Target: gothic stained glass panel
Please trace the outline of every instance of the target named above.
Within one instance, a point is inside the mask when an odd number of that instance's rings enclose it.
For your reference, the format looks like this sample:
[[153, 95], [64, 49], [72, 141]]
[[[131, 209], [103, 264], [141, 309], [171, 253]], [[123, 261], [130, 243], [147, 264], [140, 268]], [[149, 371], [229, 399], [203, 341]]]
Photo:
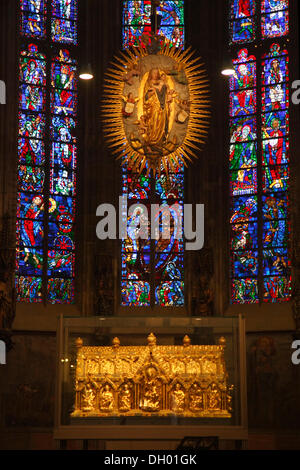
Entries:
[[[288, 65], [289, 61], [287, 51], [281, 49], [278, 44], [272, 44], [269, 52], [263, 56], [262, 67], [262, 82], [270, 86], [262, 89], [262, 135], [263, 139], [262, 144], [262, 186], [263, 194], [262, 201], [263, 223], [262, 243], [263, 251], [264, 301], [283, 301], [289, 299], [291, 290], [289, 250], [290, 228], [288, 219], [289, 161], [289, 100], [288, 93], [289, 83]], [[288, 7], [288, 2], [278, 2], [278, 10], [284, 6]], [[269, 10], [275, 7], [275, 3], [270, 1]]]
[[236, 279], [232, 282], [232, 303], [257, 303], [258, 295], [258, 285], [256, 279], [249, 278], [245, 278], [240, 280]]
[[252, 42], [255, 38], [255, 0], [231, 0], [231, 8], [230, 35], [230, 42], [233, 43]]
[[[291, 288], [289, 253], [290, 226], [288, 221], [289, 157], [289, 61], [288, 52], [277, 44], [272, 44], [269, 53], [263, 55], [261, 63], [261, 103], [257, 102], [256, 62], [253, 56], [248, 57], [247, 49], [239, 50], [237, 60], [233, 61], [235, 73], [230, 79], [230, 153], [231, 235], [232, 280], [231, 297], [233, 303], [255, 303], [260, 299], [266, 302], [289, 301]], [[289, 33], [289, 0], [261, 0], [261, 26], [262, 38], [283, 37]], [[245, 20], [250, 28], [251, 19], [255, 17], [255, 2], [232, 0], [231, 5], [231, 43], [255, 40], [255, 34], [238, 27]], [[257, 129], [261, 137], [261, 147], [257, 148], [256, 115], [258, 111], [261, 116], [261, 128]], [[260, 221], [260, 230], [258, 231], [258, 217]]]
[[[230, 219], [231, 227], [230, 243], [232, 272], [231, 298], [233, 303], [239, 302], [246, 303], [258, 303], [258, 284], [257, 280], [258, 270], [258, 250], [257, 197], [257, 134], [256, 113], [257, 109], [256, 96], [256, 60], [253, 55], [249, 55], [247, 49], [241, 49], [237, 55], [237, 59], [233, 60], [234, 75], [230, 77], [230, 116], [235, 118], [230, 120], [230, 144], [229, 159], [230, 179], [231, 213]], [[240, 2], [235, 2], [236, 9], [243, 6]]]
[[41, 111], [45, 111], [44, 106], [45, 108], [45, 89], [38, 87], [26, 84], [22, 84], [20, 87], [20, 108], [23, 110], [35, 111], [39, 112]]
[[47, 2], [46, 0], [20, 0], [21, 14], [21, 34], [28, 37], [43, 38], [46, 36], [46, 24]]
[[38, 140], [22, 138], [18, 140], [18, 154], [20, 163], [27, 165], [43, 165], [45, 162], [45, 146], [43, 141]]
[[53, 304], [59, 303], [61, 304], [68, 303], [72, 303], [74, 299], [74, 282], [72, 279], [56, 278], [49, 278], [47, 286], [48, 296], [48, 301]]
[[[147, 44], [151, 33], [151, 0], [142, 0], [138, 1], [132, 0], [125, 0], [123, 3], [123, 47], [136, 46], [143, 44]], [[167, 1], [161, 1], [157, 9], [160, 24], [158, 30], [158, 34], [169, 41], [172, 46], [179, 47], [184, 45], [184, 0], [169, 0]]]
[[149, 307], [150, 305], [150, 283], [143, 281], [135, 281], [133, 277], [133, 280], [127, 281], [122, 281], [121, 302], [123, 306], [134, 307], [140, 307], [144, 306]]
[[[77, 45], [77, 0], [20, 0], [21, 14], [21, 35], [46, 40], [39, 44], [30, 44], [20, 52], [19, 71], [19, 100], [18, 179], [16, 285], [18, 301], [41, 302], [47, 286], [49, 303], [68, 303], [74, 300], [74, 232], [76, 177], [76, 123], [77, 101], [76, 64], [67, 50], [61, 50], [57, 57], [51, 58], [50, 40]], [[52, 38], [47, 37], [46, 23], [47, 15], [51, 10], [51, 18], [47, 18], [51, 24]], [[45, 208], [48, 208], [49, 223], [45, 228], [44, 217]], [[49, 112], [53, 114], [47, 124], [45, 117]], [[45, 146], [45, 138], [50, 135], [50, 145]], [[50, 189], [50, 197], [46, 201], [45, 196]], [[47, 271], [48, 280], [44, 277]], [[43, 47], [47, 54], [41, 51]]]
[[288, 0], [262, 0], [262, 21], [261, 25], [262, 33], [262, 37], [265, 38], [279, 37], [288, 34], [289, 30], [289, 14], [288, 10], [289, 4]]
[[42, 302], [42, 278], [28, 277], [21, 276], [16, 279], [16, 300], [19, 302]]
[[268, 277], [264, 279], [264, 302], [272, 302], [274, 303], [280, 301], [286, 301], [290, 300], [292, 288], [291, 277]]
[[51, 26], [52, 40], [56, 42], [71, 44], [76, 45], [77, 43], [77, 0], [52, 0], [52, 13]]
[[184, 283], [176, 280], [177, 281], [168, 281], [160, 283], [157, 287], [155, 291], [156, 303], [157, 304], [164, 307], [179, 307], [184, 305]]

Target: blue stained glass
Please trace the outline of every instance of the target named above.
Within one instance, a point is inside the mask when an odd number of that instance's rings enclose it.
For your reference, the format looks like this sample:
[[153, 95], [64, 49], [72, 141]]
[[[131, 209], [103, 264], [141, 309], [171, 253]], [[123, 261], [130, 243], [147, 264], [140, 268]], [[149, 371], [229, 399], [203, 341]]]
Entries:
[[140, 281], [123, 281], [121, 287], [121, 302], [122, 306], [133, 307], [150, 306], [150, 286], [148, 282]]
[[52, 119], [51, 134], [51, 138], [56, 141], [64, 142], [68, 143], [76, 142], [76, 138], [74, 135], [76, 125], [74, 119], [70, 116], [53, 116]]
[[271, 302], [286, 301], [290, 300], [292, 289], [291, 277], [268, 277], [264, 279], [264, 302]]
[[289, 61], [288, 56], [286, 50], [280, 51], [280, 46], [277, 44], [273, 44], [271, 47], [271, 55], [266, 54], [262, 63], [262, 85], [271, 85], [281, 83], [287, 81], [289, 76], [288, 69], [288, 65]]
[[58, 223], [50, 222], [49, 225], [48, 239], [50, 247], [60, 250], [74, 250], [75, 245], [74, 242], [74, 227], [69, 224], [66, 225]]
[[155, 276], [158, 281], [161, 280], [167, 281], [171, 280], [176, 281], [181, 281], [183, 274], [183, 269], [184, 265], [183, 260], [183, 255], [178, 255], [173, 252], [171, 253], [167, 253], [163, 254], [159, 253], [155, 253]]
[[68, 251], [48, 250], [48, 260], [47, 275], [51, 277], [73, 277], [74, 273], [74, 268], [75, 256], [72, 251]]
[[268, 87], [262, 88], [262, 108], [263, 112], [283, 110], [289, 107], [289, 90], [286, 84], [278, 84]]
[[235, 303], [247, 304], [250, 303], [258, 303], [258, 288], [257, 279], [246, 278], [245, 279], [233, 280], [232, 285], [232, 302]]
[[258, 251], [237, 251], [233, 253], [233, 262], [232, 269], [233, 277], [239, 278], [242, 277], [248, 277], [257, 276], [258, 272]]
[[41, 193], [43, 190], [45, 174], [43, 169], [39, 167], [35, 167], [20, 165], [18, 171], [18, 186], [21, 191], [28, 191], [37, 192]]
[[171, 44], [177, 48], [184, 45], [184, 39], [185, 41], [184, 34], [184, 27], [180, 26], [162, 26], [159, 31], [159, 34], [163, 37], [170, 41]]
[[17, 217], [25, 218], [29, 219], [42, 220], [44, 216], [44, 204], [42, 195], [35, 195], [31, 193], [22, 193], [24, 192], [18, 194], [18, 206]]
[[20, 105], [21, 109], [25, 110], [34, 111], [43, 111], [45, 104], [45, 89], [34, 86], [25, 84], [22, 84], [20, 88]]
[[230, 116], [235, 117], [235, 116], [255, 114], [256, 110], [256, 90], [251, 89], [251, 90], [246, 89], [241, 91], [233, 92], [230, 93]]
[[254, 26], [255, 26], [254, 18], [248, 17], [250, 18], [243, 18], [232, 22], [231, 25], [231, 42], [238, 43], [250, 42], [254, 40], [255, 36], [255, 30]]
[[270, 250], [263, 250], [263, 259], [264, 273], [266, 276], [271, 275], [279, 275], [290, 276], [290, 262], [288, 258], [288, 254], [287, 249], [283, 248], [277, 248]]
[[263, 215], [264, 219], [273, 220], [273, 219], [286, 218], [288, 215], [288, 202], [287, 193], [276, 193], [265, 195], [264, 194], [262, 199], [263, 207]]
[[45, 61], [38, 60], [33, 57], [26, 57], [22, 56], [20, 62], [20, 80], [28, 84], [35, 85], [40, 85], [45, 86], [46, 82], [46, 66]]
[[18, 273], [21, 276], [42, 276], [43, 258], [43, 250], [27, 247], [21, 249], [17, 247], [16, 252], [16, 258]]
[[288, 34], [289, 30], [289, 14], [287, 10], [285, 11], [274, 11], [273, 13], [269, 13], [262, 16], [262, 24], [261, 22], [262, 30], [262, 36], [270, 38], [283, 36]]
[[266, 139], [268, 138], [272, 138], [273, 136], [282, 137], [288, 134], [289, 130], [289, 115], [287, 111], [275, 111], [270, 113], [266, 113], [262, 115], [262, 138]]
[[53, 142], [51, 152], [51, 165], [56, 166], [60, 168], [72, 169], [73, 171], [76, 167], [76, 160], [77, 146], [67, 143]]
[[285, 191], [288, 189], [289, 177], [289, 167], [285, 165], [277, 166], [267, 166], [267, 165], [263, 167], [263, 191]]
[[143, 1], [145, 0], [137, 1], [133, 0], [123, 1], [123, 25], [135, 25], [146, 24], [151, 25], [151, 21], [150, 17], [151, 13], [151, 1], [149, 0]]
[[287, 247], [289, 228], [286, 220], [275, 220], [264, 222], [263, 227], [263, 245], [265, 248], [269, 248], [281, 246]]
[[54, 278], [49, 278], [47, 287], [48, 293], [48, 301], [53, 304], [60, 303], [60, 304], [67, 303], [72, 303], [74, 300], [74, 279]]
[[247, 221], [252, 221], [256, 220], [257, 216], [257, 196], [247, 197], [249, 196], [242, 196], [240, 197], [236, 197], [232, 199], [232, 206], [230, 223], [237, 223]]
[[262, 12], [265, 13], [283, 10], [289, 7], [289, 0], [262, 0]]
[[77, 23], [63, 18], [52, 18], [51, 23], [51, 27], [52, 39], [54, 42], [58, 42], [63, 43], [77, 45]]
[[51, 72], [51, 82], [52, 86], [58, 89], [64, 89], [74, 91], [77, 89], [76, 70], [77, 70], [75, 65], [70, 65], [75, 62], [71, 60], [69, 56], [68, 51], [61, 51], [61, 55], [60, 59], [64, 62], [64, 61], [69, 62], [71, 61], [71, 63], [63, 63], [55, 61], [52, 65]]
[[179, 307], [184, 305], [184, 283], [180, 281], [167, 281], [163, 282], [157, 286], [155, 292], [156, 304], [161, 306], [168, 307]]
[[247, 250], [257, 249], [258, 245], [257, 232], [257, 222], [253, 223], [248, 223], [233, 225], [231, 227], [232, 234], [231, 237], [231, 248], [234, 250], [248, 249]]
[[74, 198], [70, 197], [60, 196], [54, 196], [52, 195], [49, 199], [49, 220], [72, 227], [73, 226], [75, 211], [75, 202]]
[[170, 0], [168, 1], [162, 1], [158, 7], [157, 10], [158, 15], [161, 17], [161, 25], [178, 25], [184, 23], [184, 0]]
[[61, 18], [65, 18], [69, 20], [77, 20], [77, 0], [52, 0], [52, 14], [53, 16]]
[[45, 116], [37, 114], [25, 113], [19, 112], [19, 135], [24, 137], [28, 137], [41, 139], [44, 137], [45, 123]]
[[231, 91], [236, 90], [252, 88], [256, 87], [256, 66], [255, 57], [252, 55], [248, 56], [248, 49], [242, 49], [238, 55], [238, 59], [234, 60], [233, 63], [235, 73], [230, 78], [229, 82]]
[[44, 142], [40, 140], [22, 138], [18, 140], [18, 151], [19, 161], [21, 164], [32, 165], [41, 165], [45, 163], [45, 147]]
[[150, 180], [149, 176], [147, 176], [144, 170], [141, 175], [134, 173], [130, 170], [123, 167], [123, 195], [126, 194], [129, 199], [143, 200], [149, 198], [150, 190]]
[[31, 37], [44, 38], [46, 34], [46, 0], [20, 0], [21, 10], [21, 33], [25, 36]]
[[16, 300], [19, 302], [23, 301], [28, 302], [42, 302], [42, 278], [19, 276], [21, 277], [16, 277]]
[[263, 163], [266, 165], [278, 165], [285, 164], [289, 162], [289, 143], [288, 138], [278, 137], [277, 133], [273, 133], [273, 139], [264, 140], [262, 141], [263, 153]]
[[175, 201], [183, 200], [184, 192], [184, 173], [179, 173], [177, 174], [168, 174], [170, 175], [163, 174], [156, 179], [156, 185], [155, 190], [161, 201], [165, 202], [169, 201], [172, 205]]
[[77, 95], [65, 89], [59, 90], [58, 89], [51, 92], [51, 112], [55, 114], [61, 114], [65, 115], [70, 114], [76, 114], [77, 106]]
[[50, 176], [50, 192], [56, 195], [71, 196], [75, 196], [75, 173], [71, 171], [64, 169], [60, 168], [56, 169], [51, 169]]

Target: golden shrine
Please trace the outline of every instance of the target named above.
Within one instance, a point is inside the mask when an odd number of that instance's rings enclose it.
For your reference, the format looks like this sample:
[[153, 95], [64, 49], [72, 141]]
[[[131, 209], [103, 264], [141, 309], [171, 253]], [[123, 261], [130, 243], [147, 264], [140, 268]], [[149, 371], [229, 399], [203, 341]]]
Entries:
[[76, 380], [75, 385], [76, 394], [74, 410], [71, 417], [136, 416], [143, 416], [156, 415], [161, 416], [176, 415], [186, 417], [231, 418], [231, 392], [233, 387], [227, 384], [227, 372], [224, 358], [225, 338], [221, 337], [218, 345], [192, 345], [189, 336], [184, 337], [182, 346], [176, 345], [157, 345], [155, 336], [152, 332], [148, 337], [148, 346], [120, 346], [119, 338], [114, 338], [111, 347], [105, 346], [96, 347], [84, 346], [81, 338], [76, 339], [77, 353]]

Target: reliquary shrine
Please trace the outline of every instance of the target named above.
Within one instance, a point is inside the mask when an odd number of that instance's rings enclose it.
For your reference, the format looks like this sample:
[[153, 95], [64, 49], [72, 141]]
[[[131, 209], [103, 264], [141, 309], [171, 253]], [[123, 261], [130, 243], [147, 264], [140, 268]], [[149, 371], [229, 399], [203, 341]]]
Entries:
[[76, 391], [75, 408], [71, 417], [122, 416], [177, 415], [187, 417], [231, 418], [231, 392], [233, 387], [228, 384], [226, 366], [224, 358], [225, 338], [221, 337], [218, 345], [191, 345], [190, 337], [184, 336], [183, 345], [157, 345], [155, 336], [152, 332], [148, 337], [148, 344], [144, 346], [121, 346], [118, 338], [114, 338], [111, 346], [84, 346], [81, 338], [76, 339], [77, 353], [77, 360], [75, 386]]

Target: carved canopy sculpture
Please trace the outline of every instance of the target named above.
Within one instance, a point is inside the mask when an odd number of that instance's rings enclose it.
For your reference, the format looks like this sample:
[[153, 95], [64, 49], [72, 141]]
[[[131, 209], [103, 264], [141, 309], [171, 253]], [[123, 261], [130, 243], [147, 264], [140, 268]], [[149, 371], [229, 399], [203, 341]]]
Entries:
[[174, 415], [192, 417], [231, 418], [231, 393], [232, 387], [227, 384], [227, 373], [224, 358], [225, 338], [220, 338], [219, 345], [191, 345], [189, 337], [185, 335], [182, 346], [162, 346], [156, 345], [156, 338], [152, 332], [148, 337], [148, 346], [120, 346], [119, 338], [115, 338], [111, 347], [95, 347], [83, 346], [83, 341], [79, 337], [76, 342], [78, 350], [77, 355], [76, 378], [75, 388], [76, 392], [75, 408], [71, 416], [76, 417], [101, 416], [127, 416], [138, 415], [145, 416], [153, 414], [161, 416]]

